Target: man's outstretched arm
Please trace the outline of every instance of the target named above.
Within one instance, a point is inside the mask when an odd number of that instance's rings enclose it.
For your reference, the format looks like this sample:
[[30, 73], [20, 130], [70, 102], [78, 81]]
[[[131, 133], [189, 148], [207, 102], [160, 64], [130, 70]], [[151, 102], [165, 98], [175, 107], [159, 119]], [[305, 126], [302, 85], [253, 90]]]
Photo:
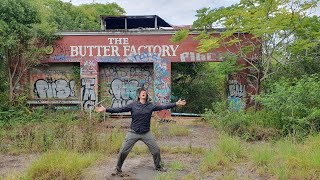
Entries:
[[106, 111], [104, 112], [115, 113], [128, 112], [132, 110], [132, 104], [133, 103], [127, 105], [127, 106], [115, 108], [106, 108], [102, 106], [98, 107], [95, 108], [95, 111], [98, 112], [102, 112]]
[[186, 105], [186, 101], [184, 100], [179, 99], [178, 101], [174, 103], [170, 103], [162, 105], [155, 105], [153, 109], [153, 111], [157, 111], [161, 110], [168, 109], [178, 106], [182, 106]]

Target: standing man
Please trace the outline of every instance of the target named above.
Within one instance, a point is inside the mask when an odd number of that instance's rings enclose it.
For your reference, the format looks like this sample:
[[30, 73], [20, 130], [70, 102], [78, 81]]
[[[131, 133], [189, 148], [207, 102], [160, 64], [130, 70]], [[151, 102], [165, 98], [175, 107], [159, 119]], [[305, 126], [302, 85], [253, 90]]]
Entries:
[[160, 149], [153, 135], [150, 131], [150, 122], [153, 111], [157, 111], [161, 110], [168, 109], [178, 106], [184, 106], [187, 102], [184, 100], [180, 100], [175, 103], [170, 103], [163, 105], [155, 105], [148, 101], [148, 97], [147, 93], [145, 89], [141, 88], [138, 92], [138, 100], [124, 107], [118, 108], [106, 108], [102, 106], [100, 107], [96, 107], [95, 110], [97, 112], [103, 112], [105, 111], [110, 113], [131, 112], [132, 118], [130, 129], [126, 136], [121, 148], [118, 156], [118, 160], [116, 168], [116, 174], [118, 175], [122, 173], [121, 169], [124, 161], [127, 156], [132, 149], [135, 143], [139, 140], [143, 141], [148, 147], [153, 157], [155, 168], [158, 171], [166, 171], [160, 164], [161, 160]]

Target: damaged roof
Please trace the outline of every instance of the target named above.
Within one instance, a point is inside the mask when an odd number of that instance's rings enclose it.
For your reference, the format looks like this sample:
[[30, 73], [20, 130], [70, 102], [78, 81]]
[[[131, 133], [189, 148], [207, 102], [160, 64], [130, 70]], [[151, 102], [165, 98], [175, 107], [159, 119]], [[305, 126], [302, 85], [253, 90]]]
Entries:
[[107, 16], [101, 15], [101, 29], [103, 30], [118, 29], [141, 29], [150, 28], [159, 29], [162, 27], [168, 28], [172, 28], [172, 26], [160, 17], [156, 15], [146, 15], [126, 16]]

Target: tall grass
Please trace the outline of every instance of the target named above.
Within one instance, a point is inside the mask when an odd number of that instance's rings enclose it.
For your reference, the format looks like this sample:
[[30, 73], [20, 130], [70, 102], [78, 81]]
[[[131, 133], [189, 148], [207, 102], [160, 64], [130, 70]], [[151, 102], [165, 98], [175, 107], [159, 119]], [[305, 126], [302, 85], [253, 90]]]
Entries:
[[298, 143], [292, 140], [280, 140], [272, 144], [260, 145], [254, 145], [249, 151], [253, 153], [249, 157], [256, 165], [263, 168], [268, 172], [274, 175], [279, 179], [320, 179], [320, 151], [319, 147], [320, 141], [320, 135], [315, 136], [311, 136], [303, 143]]
[[191, 132], [190, 131], [187, 127], [178, 124], [172, 123], [158, 123], [154, 120], [152, 120], [151, 125], [151, 130], [157, 139], [158, 138], [169, 138], [183, 136], [189, 136]]
[[231, 162], [237, 162], [237, 161], [245, 156], [244, 150], [239, 139], [237, 138], [233, 138], [225, 134], [221, 134], [219, 138], [218, 146], [214, 148], [214, 149], [207, 152], [200, 165], [200, 171], [203, 172], [211, 172], [223, 169], [223, 168], [228, 167]]
[[274, 162], [274, 158], [275, 154], [274, 150], [268, 145], [266, 144], [262, 144], [260, 145], [251, 151], [250, 151], [251, 153], [249, 155], [250, 159], [258, 166], [262, 166], [264, 167], [269, 165]]
[[25, 179], [37, 179], [41, 180], [58, 179], [81, 179], [83, 170], [94, 163], [99, 157], [99, 155], [90, 153], [86, 154], [81, 154], [76, 152], [60, 151], [56, 151], [52, 152], [48, 152], [44, 154], [41, 158], [32, 163], [32, 165], [28, 169], [26, 174]]
[[0, 145], [0, 152], [8, 152], [16, 154], [23, 153], [45, 152], [51, 150], [58, 150], [62, 149], [83, 152], [96, 151], [108, 153], [117, 153], [121, 146], [125, 134], [117, 128], [112, 129], [99, 128], [95, 120], [91, 120], [84, 114], [78, 114], [58, 112], [59, 113], [47, 113], [47, 116], [40, 120], [30, 122], [20, 121], [16, 121], [5, 123], [0, 129], [0, 138], [2, 143]]

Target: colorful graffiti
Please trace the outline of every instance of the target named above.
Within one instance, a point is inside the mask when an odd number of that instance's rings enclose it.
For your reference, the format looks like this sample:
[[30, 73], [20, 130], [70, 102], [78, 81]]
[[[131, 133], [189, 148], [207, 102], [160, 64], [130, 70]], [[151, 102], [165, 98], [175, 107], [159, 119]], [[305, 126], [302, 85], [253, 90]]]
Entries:
[[83, 105], [84, 109], [88, 110], [92, 110], [93, 109], [96, 102], [96, 94], [94, 88], [96, 81], [96, 79], [94, 78], [82, 78], [81, 81], [81, 85], [82, 97]]
[[245, 108], [246, 106], [245, 97], [246, 99], [246, 85], [241, 83], [241, 77], [237, 75], [232, 75], [228, 83], [228, 101], [229, 109], [236, 111], [238, 111]]
[[111, 96], [112, 102], [112, 107], [122, 107], [137, 99], [137, 95], [136, 93], [137, 89], [143, 87], [148, 90], [150, 98], [153, 96], [153, 77], [152, 64], [141, 64], [143, 65], [135, 64], [120, 65], [116, 64], [107, 64], [100, 70], [100, 80], [106, 85], [106, 89], [107, 93]]
[[75, 81], [73, 80], [68, 81], [70, 80], [60, 79], [55, 80], [52, 78], [49, 78], [45, 79], [40, 79], [36, 80], [34, 84], [34, 88], [33, 92], [34, 92], [37, 98], [55, 98], [64, 99], [70, 97], [75, 97]]
[[114, 79], [111, 83], [110, 89], [109, 92], [112, 96], [112, 107], [122, 107], [132, 102], [137, 99], [137, 93], [136, 95], [137, 90], [139, 87], [139, 83], [138, 81], [133, 79], [131, 80], [126, 80]]
[[170, 102], [170, 89], [171, 91], [170, 84], [170, 75], [168, 69], [169, 69], [168, 66], [170, 63], [170, 62], [163, 59], [160, 59], [162, 60], [156, 62], [154, 65], [155, 73], [155, 81], [154, 86], [155, 84], [154, 92], [155, 90], [155, 102], [159, 104], [168, 103]]

